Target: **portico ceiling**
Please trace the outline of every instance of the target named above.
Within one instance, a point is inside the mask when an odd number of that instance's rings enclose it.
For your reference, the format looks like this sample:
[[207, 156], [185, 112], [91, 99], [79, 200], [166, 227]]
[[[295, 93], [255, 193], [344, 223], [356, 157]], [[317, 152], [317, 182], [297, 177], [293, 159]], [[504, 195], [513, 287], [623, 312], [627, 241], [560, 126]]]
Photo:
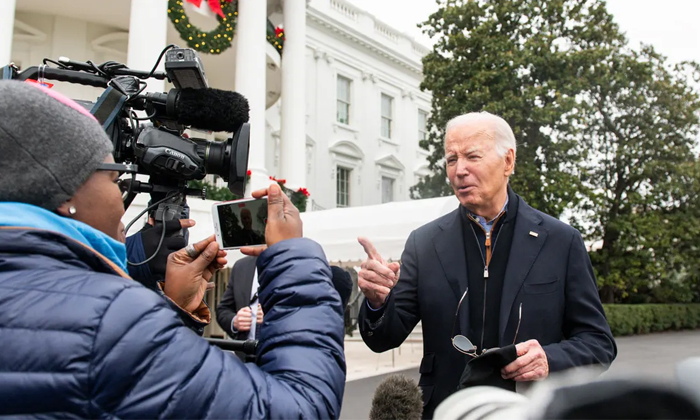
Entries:
[[[64, 16], [73, 18], [103, 24], [128, 31], [131, 5], [131, 0], [17, 0], [16, 8], [19, 11]], [[281, 12], [281, 0], [267, 0], [268, 10], [268, 15]]]
[[103, 24], [121, 29], [128, 30], [129, 25], [130, 9], [131, 1], [124, 0], [17, 0], [16, 7], [17, 11], [62, 16]]

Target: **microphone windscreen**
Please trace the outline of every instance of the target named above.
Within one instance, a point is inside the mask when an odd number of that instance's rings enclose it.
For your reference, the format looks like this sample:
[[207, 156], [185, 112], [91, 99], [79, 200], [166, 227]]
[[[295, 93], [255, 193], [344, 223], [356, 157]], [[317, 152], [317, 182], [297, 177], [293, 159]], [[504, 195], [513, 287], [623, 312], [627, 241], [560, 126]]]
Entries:
[[179, 123], [201, 129], [215, 131], [236, 132], [242, 124], [249, 121], [249, 105], [247, 99], [239, 93], [211, 88], [198, 89], [186, 88], [179, 91], [175, 107]]
[[391, 420], [395, 419], [420, 420], [422, 416], [423, 406], [422, 392], [415, 381], [403, 375], [390, 375], [378, 385], [373, 398], [369, 419], [372, 420]]
[[345, 270], [339, 267], [335, 266], [331, 266], [332, 277], [332, 281], [335, 288], [338, 292], [341, 299], [342, 306], [344, 309], [347, 305], [352, 293], [353, 284], [352, 279], [349, 273]]

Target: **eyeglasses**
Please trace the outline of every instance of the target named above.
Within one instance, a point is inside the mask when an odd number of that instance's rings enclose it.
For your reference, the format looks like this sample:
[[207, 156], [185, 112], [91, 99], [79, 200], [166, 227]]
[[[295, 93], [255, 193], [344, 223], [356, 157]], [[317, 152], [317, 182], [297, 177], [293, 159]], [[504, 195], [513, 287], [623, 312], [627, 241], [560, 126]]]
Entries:
[[[472, 343], [468, 338], [460, 334], [455, 336], [455, 328], [457, 324], [457, 320], [459, 315], [459, 310], [464, 299], [467, 295], [469, 289], [467, 288], [459, 301], [453, 323], [452, 332], [452, 343], [456, 350], [473, 358], [478, 357], [477, 350], [477, 346]], [[513, 343], [514, 345], [517, 338], [522, 318], [522, 303], [519, 304], [519, 315], [518, 322]], [[482, 349], [481, 355], [482, 354], [499, 348], [492, 348], [490, 349]]]
[[[138, 169], [137, 165], [133, 164], [111, 163], [100, 163], [95, 171], [109, 171], [118, 172], [118, 177], [117, 184], [121, 190], [123, 201], [130, 192], [131, 184], [135, 179]], [[131, 179], [120, 178], [125, 174], [131, 174]]]
[[120, 176], [125, 173], [136, 174], [138, 169], [137, 165], [132, 164], [110, 163], [102, 163], [97, 166], [96, 171], [113, 171], [118, 172]]

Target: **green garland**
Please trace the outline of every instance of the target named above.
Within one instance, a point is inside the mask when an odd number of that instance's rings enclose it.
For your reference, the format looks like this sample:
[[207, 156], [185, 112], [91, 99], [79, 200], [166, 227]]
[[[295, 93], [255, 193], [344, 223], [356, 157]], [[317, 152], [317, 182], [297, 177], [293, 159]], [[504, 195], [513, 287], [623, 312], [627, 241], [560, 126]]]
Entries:
[[220, 0], [221, 7], [225, 17], [216, 16], [219, 23], [216, 29], [208, 32], [203, 31], [191, 24], [187, 16], [183, 7], [183, 0], [168, 0], [168, 14], [171, 21], [183, 40], [186, 41], [188, 46], [200, 52], [212, 54], [219, 54], [230, 47], [235, 32], [237, 12], [237, 0], [229, 2], [225, 0]]

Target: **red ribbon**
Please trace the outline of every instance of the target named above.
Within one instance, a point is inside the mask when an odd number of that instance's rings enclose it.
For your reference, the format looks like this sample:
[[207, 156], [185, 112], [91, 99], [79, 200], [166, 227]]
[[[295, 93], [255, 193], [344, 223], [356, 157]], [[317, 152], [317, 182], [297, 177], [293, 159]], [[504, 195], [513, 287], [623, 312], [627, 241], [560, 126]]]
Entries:
[[[222, 18], [224, 18], [225, 17], [222, 9], [221, 6], [220, 0], [207, 0], [207, 2], [212, 11], [213, 11]], [[186, 0], [197, 7], [201, 7], [202, 0]], [[229, 3], [233, 1], [234, 0], [223, 0]]]

